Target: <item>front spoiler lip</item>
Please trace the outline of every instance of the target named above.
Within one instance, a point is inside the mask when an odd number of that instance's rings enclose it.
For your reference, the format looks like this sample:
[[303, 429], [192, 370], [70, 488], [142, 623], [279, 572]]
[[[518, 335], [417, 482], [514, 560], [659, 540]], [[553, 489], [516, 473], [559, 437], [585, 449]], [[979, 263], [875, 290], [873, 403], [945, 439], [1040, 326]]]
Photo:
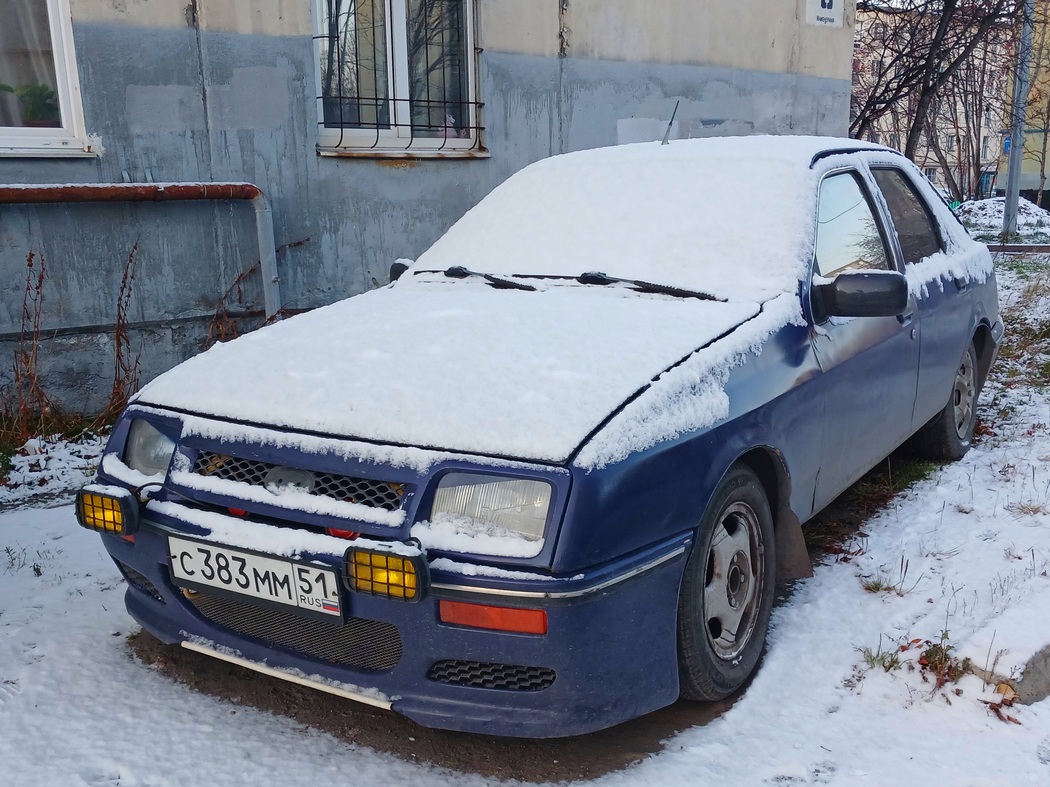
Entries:
[[308, 677], [302, 677], [289, 671], [271, 667], [216, 648], [211, 648], [191, 640], [184, 640], [180, 643], [183, 648], [234, 664], [260, 673], [272, 677], [332, 694], [361, 703], [387, 710], [392, 710], [392, 701], [373, 697], [362, 692], [356, 692], [319, 680], [312, 680]]

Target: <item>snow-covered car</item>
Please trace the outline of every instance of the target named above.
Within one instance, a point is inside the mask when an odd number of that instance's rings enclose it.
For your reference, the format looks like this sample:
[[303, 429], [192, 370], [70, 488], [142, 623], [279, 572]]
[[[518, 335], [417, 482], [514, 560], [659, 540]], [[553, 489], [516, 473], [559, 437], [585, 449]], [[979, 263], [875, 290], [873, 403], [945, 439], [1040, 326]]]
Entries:
[[989, 251], [969, 236], [916, 168], [894, 151], [850, 139], [748, 137], [634, 145], [566, 154], [530, 165], [499, 186], [388, 286], [276, 324], [206, 351], [143, 387], [115, 427], [96, 480], [77, 497], [78, 521], [98, 532], [126, 580], [130, 615], [161, 640], [400, 713], [423, 725], [501, 735], [558, 737], [600, 729], [686, 698], [711, 701], [736, 691], [755, 669], [765, 642], [776, 579], [809, 571], [800, 525], [910, 437], [918, 451], [946, 460], [962, 456], [973, 438], [976, 400], [1003, 335]]

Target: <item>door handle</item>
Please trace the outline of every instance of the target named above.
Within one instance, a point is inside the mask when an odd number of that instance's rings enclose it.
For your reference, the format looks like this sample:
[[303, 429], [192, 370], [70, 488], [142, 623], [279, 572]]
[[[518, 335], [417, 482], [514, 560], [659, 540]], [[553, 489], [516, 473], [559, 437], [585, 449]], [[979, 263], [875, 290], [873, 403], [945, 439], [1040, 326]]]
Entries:
[[965, 292], [969, 290], [970, 286], [970, 282], [968, 279], [958, 278], [958, 277], [953, 280], [959, 292]]

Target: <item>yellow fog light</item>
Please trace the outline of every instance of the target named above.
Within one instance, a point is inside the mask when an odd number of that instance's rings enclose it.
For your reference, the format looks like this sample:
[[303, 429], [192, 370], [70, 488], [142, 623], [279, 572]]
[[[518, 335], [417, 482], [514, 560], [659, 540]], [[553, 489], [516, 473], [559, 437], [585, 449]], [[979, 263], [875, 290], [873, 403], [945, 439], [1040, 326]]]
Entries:
[[351, 590], [387, 598], [413, 602], [424, 596], [429, 584], [429, 574], [425, 559], [421, 555], [406, 556], [385, 552], [351, 548], [346, 553], [347, 583]]
[[90, 486], [79, 491], [76, 501], [76, 516], [80, 525], [89, 529], [121, 536], [135, 533], [138, 529], [138, 503], [129, 491], [116, 487], [106, 487]]

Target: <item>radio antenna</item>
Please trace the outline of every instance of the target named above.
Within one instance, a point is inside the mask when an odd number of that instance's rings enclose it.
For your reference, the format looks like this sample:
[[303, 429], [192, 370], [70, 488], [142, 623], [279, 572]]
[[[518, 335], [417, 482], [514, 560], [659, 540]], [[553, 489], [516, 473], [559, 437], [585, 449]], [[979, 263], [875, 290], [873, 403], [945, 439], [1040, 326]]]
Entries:
[[673, 124], [680, 103], [680, 99], [676, 103], [675, 107], [662, 140], [661, 145], [669, 145], [669, 139]]

